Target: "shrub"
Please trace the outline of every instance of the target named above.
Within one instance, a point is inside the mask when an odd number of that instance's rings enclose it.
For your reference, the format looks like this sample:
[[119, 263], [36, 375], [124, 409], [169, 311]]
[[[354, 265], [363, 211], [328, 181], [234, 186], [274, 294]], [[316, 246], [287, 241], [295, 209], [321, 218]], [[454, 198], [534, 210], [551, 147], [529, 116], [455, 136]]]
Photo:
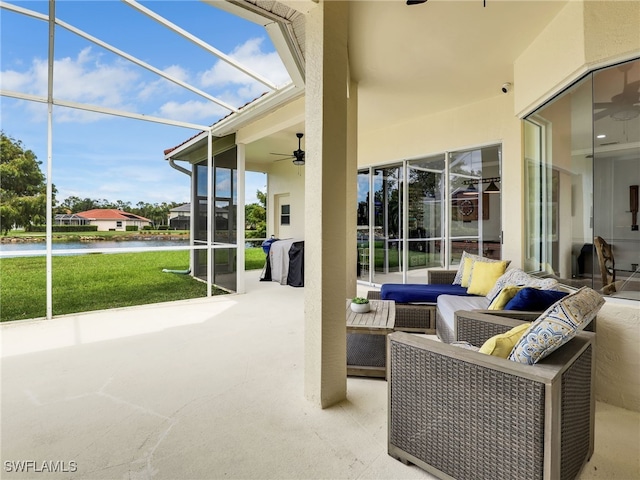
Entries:
[[[52, 225], [52, 232], [85, 232], [98, 231], [98, 225]], [[42, 225], [32, 226], [30, 230], [32, 232], [46, 232], [46, 226]]]
[[136, 225], [127, 225], [126, 227], [126, 231], [138, 231], [139, 227]]

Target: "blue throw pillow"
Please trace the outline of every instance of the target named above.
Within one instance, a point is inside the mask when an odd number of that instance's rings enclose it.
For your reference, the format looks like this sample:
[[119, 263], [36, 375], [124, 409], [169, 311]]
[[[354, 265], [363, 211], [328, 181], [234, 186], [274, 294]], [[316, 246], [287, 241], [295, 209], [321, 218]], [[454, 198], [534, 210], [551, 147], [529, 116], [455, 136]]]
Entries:
[[526, 287], [519, 291], [504, 307], [505, 310], [530, 311], [543, 311], [568, 294], [567, 292], [552, 290], [541, 290], [536, 288]]

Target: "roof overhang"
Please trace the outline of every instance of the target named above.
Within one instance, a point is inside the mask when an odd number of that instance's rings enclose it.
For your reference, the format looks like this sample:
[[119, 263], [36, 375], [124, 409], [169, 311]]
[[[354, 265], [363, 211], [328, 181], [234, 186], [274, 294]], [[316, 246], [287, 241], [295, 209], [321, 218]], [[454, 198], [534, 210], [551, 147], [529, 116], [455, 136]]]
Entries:
[[[300, 97], [304, 94], [304, 89], [300, 89], [292, 84], [281, 90], [269, 93], [248, 104], [237, 113], [229, 115], [212, 126], [211, 131], [212, 137], [223, 138], [236, 133], [239, 129], [252, 123], [266, 115]], [[171, 159], [181, 161], [187, 161], [194, 163], [206, 157], [208, 132], [204, 131], [191, 138], [184, 143], [165, 153], [165, 160]]]
[[280, 2], [260, 0], [247, 1], [241, 0], [204, 0], [204, 3], [228, 12], [264, 27], [286, 68], [294, 84], [299, 88], [304, 88], [304, 66], [305, 62], [304, 55], [301, 45], [304, 41], [305, 29], [305, 23], [304, 12], [308, 10], [309, 4], [316, 4], [310, 0], [294, 2]]

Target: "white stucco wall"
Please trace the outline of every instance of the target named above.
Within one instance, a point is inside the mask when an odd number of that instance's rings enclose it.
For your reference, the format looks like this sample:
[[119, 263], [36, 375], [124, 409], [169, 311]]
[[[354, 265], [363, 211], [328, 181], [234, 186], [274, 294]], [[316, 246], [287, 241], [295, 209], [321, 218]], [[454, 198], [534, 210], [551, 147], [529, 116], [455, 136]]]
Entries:
[[[512, 93], [497, 96], [460, 108], [437, 114], [408, 119], [404, 123], [393, 126], [385, 126], [379, 130], [361, 133], [358, 140], [358, 149], [359, 167], [480, 146], [494, 144], [502, 144], [502, 182], [500, 186], [503, 198], [520, 199], [519, 204], [522, 205], [523, 177], [521, 142], [521, 122], [514, 114]], [[522, 250], [521, 245], [523, 226], [523, 210], [516, 207], [502, 210], [502, 224], [504, 235], [504, 241], [502, 257], [511, 259], [514, 266], [522, 266]], [[512, 207], [519, 203], [509, 201]]]
[[640, 36], [637, 30], [640, 17], [640, 2], [632, 1], [603, 0], [586, 2], [576, 1], [569, 2], [514, 63], [514, 76], [515, 110], [520, 116], [529, 113], [556, 94], [561, 91], [591, 69], [632, 58], [640, 53]]
[[267, 193], [268, 216], [267, 221], [267, 236], [273, 235], [276, 230], [274, 224], [279, 213], [275, 211], [275, 196], [289, 193], [291, 213], [291, 222], [289, 230], [292, 238], [299, 239], [304, 239], [305, 216], [305, 196], [304, 192], [305, 172], [306, 166], [298, 167], [294, 165], [290, 160], [282, 160], [284, 161], [273, 162], [268, 170]]
[[617, 302], [610, 299], [602, 308], [597, 317], [596, 334], [596, 369], [595, 392], [597, 400], [631, 410], [640, 411], [640, 334], [640, 302]]

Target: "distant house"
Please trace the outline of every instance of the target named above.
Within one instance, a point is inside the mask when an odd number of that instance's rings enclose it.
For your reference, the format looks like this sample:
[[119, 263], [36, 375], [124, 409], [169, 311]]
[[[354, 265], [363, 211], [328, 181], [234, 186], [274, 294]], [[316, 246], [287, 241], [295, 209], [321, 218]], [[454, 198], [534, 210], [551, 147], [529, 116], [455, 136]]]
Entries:
[[114, 209], [95, 209], [87, 211], [81, 212], [75, 214], [88, 220], [90, 225], [98, 225], [98, 231], [126, 231], [127, 226], [137, 226], [139, 230], [144, 227], [152, 224], [151, 220], [137, 215], [120, 210]]
[[168, 220], [170, 228], [174, 230], [190, 230], [191, 203], [186, 203], [177, 207], [176, 207], [169, 210]]
[[66, 213], [64, 214], [56, 214], [54, 218], [54, 225], [66, 225], [75, 226], [90, 225], [89, 219], [83, 217], [76, 214]]

